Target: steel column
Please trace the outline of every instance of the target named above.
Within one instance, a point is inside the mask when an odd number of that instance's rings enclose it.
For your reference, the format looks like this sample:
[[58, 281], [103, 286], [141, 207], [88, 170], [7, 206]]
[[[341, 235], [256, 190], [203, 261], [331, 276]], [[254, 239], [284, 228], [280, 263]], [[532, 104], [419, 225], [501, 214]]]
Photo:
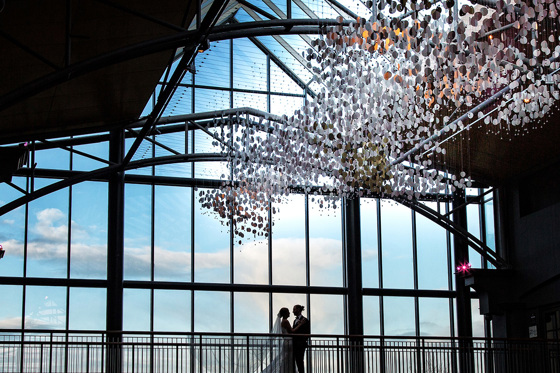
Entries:
[[[108, 218], [107, 259], [107, 304], [106, 323], [107, 331], [113, 332], [108, 334], [108, 341], [117, 343], [107, 349], [107, 371], [120, 373], [121, 365], [121, 354], [117, 347], [122, 338], [123, 317], [123, 279], [124, 235], [124, 171], [120, 170], [109, 175], [108, 190]], [[122, 161], [124, 154], [124, 131], [117, 130], [110, 133], [109, 152], [109, 157], [112, 162], [118, 163]]]
[[[470, 289], [465, 286], [465, 279], [462, 273], [457, 272], [455, 276], [456, 292], [457, 325], [458, 337], [467, 339], [459, 339], [458, 345], [459, 349], [459, 373], [472, 373], [474, 364], [472, 346], [472, 341], [467, 338], [472, 338], [472, 323], [471, 304]], [[468, 245], [466, 240], [459, 235], [454, 234], [453, 239], [455, 266], [456, 267], [469, 261]], [[458, 209], [454, 208], [453, 217], [454, 222], [466, 230], [467, 228], [467, 218], [466, 207]], [[464, 203], [465, 197], [464, 190], [456, 191], [455, 198], [453, 202], [453, 207], [460, 205]]]
[[[360, 217], [360, 198], [344, 198], [344, 205], [343, 214], [345, 235], [344, 248], [345, 256], [346, 270], [348, 294], [347, 298], [347, 316], [348, 334], [360, 336], [363, 335], [363, 314], [361, 252]], [[364, 368], [363, 341], [363, 337], [355, 337], [350, 340], [349, 362], [351, 372], [363, 372]]]

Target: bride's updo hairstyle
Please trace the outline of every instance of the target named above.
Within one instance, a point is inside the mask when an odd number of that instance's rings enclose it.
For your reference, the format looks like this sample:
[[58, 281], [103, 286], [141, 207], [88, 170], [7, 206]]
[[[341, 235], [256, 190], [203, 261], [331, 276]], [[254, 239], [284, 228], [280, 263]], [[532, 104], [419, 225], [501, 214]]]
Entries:
[[278, 314], [278, 316], [284, 318], [288, 318], [289, 316], [289, 309], [285, 307], [284, 307], [282, 308], [281, 308]]

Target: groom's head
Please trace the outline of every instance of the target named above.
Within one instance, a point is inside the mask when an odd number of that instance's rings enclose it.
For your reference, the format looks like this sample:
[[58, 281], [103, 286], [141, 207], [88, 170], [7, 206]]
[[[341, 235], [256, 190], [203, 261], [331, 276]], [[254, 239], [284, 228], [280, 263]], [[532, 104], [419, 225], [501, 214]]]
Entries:
[[293, 308], [293, 314], [297, 317], [299, 316], [304, 309], [304, 307], [300, 305], [294, 305]]

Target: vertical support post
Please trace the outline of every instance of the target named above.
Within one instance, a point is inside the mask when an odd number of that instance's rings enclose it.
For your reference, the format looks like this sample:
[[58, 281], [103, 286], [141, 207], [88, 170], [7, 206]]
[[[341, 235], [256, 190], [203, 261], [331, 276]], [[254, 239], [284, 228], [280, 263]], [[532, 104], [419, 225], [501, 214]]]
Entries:
[[292, 17], [292, 0], [286, 0], [287, 2], [286, 6], [287, 10], [286, 12], [287, 14], [287, 19], [291, 19]]
[[[465, 280], [462, 274], [456, 273], [455, 281], [456, 285], [456, 290], [457, 328], [459, 340], [459, 373], [473, 373], [474, 359], [472, 347], [472, 323], [471, 306], [470, 291], [465, 285]], [[467, 218], [466, 207], [464, 206], [465, 195], [463, 190], [456, 190], [453, 201], [453, 221], [461, 227], [467, 230]], [[453, 239], [455, 263], [455, 267], [468, 262], [469, 258], [468, 245], [466, 241], [461, 237], [454, 235]]]
[[[122, 340], [123, 312], [123, 267], [124, 245], [124, 170], [118, 170], [109, 177], [108, 205], [107, 276], [107, 308], [106, 321], [108, 333], [107, 371], [118, 373], [122, 371], [121, 364], [120, 344]], [[109, 149], [109, 158], [111, 162], [120, 163], [124, 157], [124, 133], [121, 129], [110, 132]]]
[[351, 337], [349, 355], [350, 371], [358, 373], [364, 371], [363, 332], [363, 312], [362, 283], [361, 252], [360, 221], [360, 198], [350, 198], [346, 197], [343, 201], [344, 205], [345, 253], [346, 257], [346, 271], [348, 292], [347, 299], [347, 316], [348, 334], [355, 337]]

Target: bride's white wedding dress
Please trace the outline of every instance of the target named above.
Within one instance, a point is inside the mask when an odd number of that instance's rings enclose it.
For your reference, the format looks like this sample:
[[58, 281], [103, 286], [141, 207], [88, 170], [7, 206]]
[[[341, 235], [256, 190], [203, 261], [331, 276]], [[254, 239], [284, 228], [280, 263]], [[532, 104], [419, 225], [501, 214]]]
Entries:
[[271, 331], [272, 336], [268, 337], [254, 337], [250, 339], [250, 346], [238, 355], [235, 372], [238, 373], [244, 373], [248, 372], [255, 373], [293, 373], [292, 339], [286, 330], [281, 326], [282, 318], [278, 316]]
[[293, 372], [292, 338], [288, 336], [288, 331], [281, 326], [282, 319], [279, 315], [270, 334], [282, 334], [287, 336], [271, 337], [271, 343], [276, 351], [269, 364], [261, 373], [286, 373]]

